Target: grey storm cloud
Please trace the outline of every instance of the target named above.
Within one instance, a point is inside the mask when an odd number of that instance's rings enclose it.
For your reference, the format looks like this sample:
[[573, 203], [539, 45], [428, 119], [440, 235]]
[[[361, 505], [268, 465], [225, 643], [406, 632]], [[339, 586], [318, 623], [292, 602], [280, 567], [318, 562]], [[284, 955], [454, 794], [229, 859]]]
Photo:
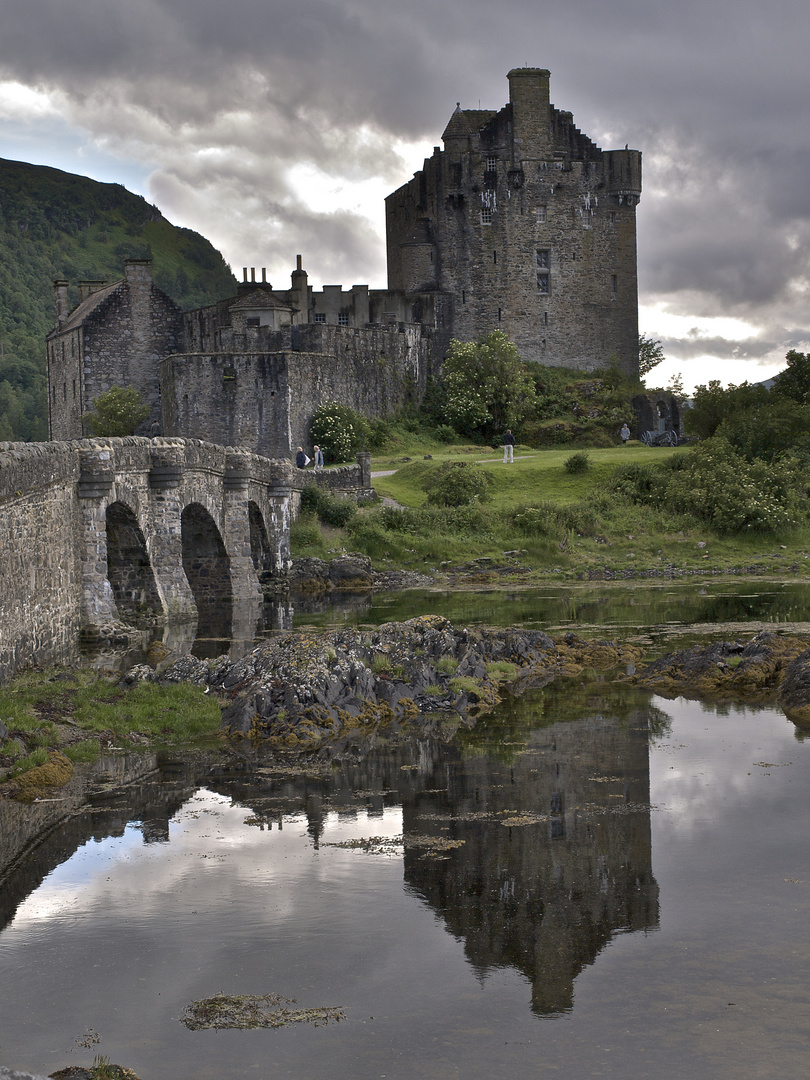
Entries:
[[[671, 5], [615, 0], [608, 7], [593, 0], [441, 0], [299, 0], [294, 5], [267, 0], [79, 0], [1, 0], [0, 76], [61, 95], [73, 123], [114, 153], [151, 163], [150, 194], [165, 213], [197, 228], [241, 261], [257, 258], [288, 268], [293, 250], [314, 253], [331, 280], [384, 282], [384, 251], [363, 207], [351, 205], [351, 187], [375, 179], [382, 194], [402, 184], [421, 164], [402, 144], [437, 144], [457, 100], [469, 108], [500, 108], [508, 97], [507, 70], [526, 65], [550, 68], [553, 102], [574, 114], [575, 124], [603, 147], [630, 145], [644, 153], [644, 190], [639, 216], [640, 296], [677, 312], [742, 317], [763, 327], [760, 343], [810, 338], [807, 297], [810, 286], [810, 143], [806, 113], [810, 76], [806, 55], [810, 16], [806, 0], [687, 0]], [[302, 165], [336, 188], [330, 206], [314, 205], [299, 188]]]

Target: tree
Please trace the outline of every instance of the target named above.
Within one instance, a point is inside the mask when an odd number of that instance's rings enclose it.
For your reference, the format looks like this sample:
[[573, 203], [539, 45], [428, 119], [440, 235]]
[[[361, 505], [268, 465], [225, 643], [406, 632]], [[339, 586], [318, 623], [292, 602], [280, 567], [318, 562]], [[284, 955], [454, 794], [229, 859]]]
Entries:
[[801, 353], [795, 350], [790, 350], [786, 355], [787, 367], [775, 377], [773, 385], [774, 391], [801, 404], [810, 403], [810, 353]]
[[731, 384], [724, 390], [719, 380], [712, 380], [706, 385], [698, 385], [695, 389], [692, 408], [685, 413], [685, 425], [689, 433], [695, 434], [704, 439], [713, 436], [722, 422], [734, 413], [743, 410], [751, 410], [767, 406], [770, 396], [768, 390], [762, 386], [746, 382], [738, 386]]
[[489, 439], [509, 427], [515, 427], [533, 411], [535, 403], [534, 381], [527, 365], [521, 358], [517, 348], [502, 331], [495, 331], [473, 342], [463, 342], [453, 339], [442, 368], [446, 418], [456, 430], [469, 436], [482, 435]]
[[653, 339], [642, 334], [639, 338], [639, 377], [642, 379], [665, 359], [662, 346], [660, 340]]
[[120, 387], [116, 386], [98, 396], [94, 402], [94, 411], [85, 414], [90, 433], [97, 437], [120, 437], [133, 435], [139, 424], [143, 422], [149, 414], [150, 408], [143, 400], [138, 390], [133, 387]]

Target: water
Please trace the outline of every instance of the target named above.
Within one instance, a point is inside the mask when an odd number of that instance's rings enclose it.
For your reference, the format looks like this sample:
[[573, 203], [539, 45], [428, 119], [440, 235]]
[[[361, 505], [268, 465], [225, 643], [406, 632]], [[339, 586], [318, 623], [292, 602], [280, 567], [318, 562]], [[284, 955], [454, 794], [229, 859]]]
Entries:
[[653, 579], [620, 584], [599, 582], [470, 591], [414, 590], [337, 598], [294, 599], [291, 628], [304, 624], [326, 627], [401, 620], [423, 613], [441, 614], [456, 624], [515, 625], [555, 633], [573, 630], [587, 636], [642, 634], [652, 641], [668, 640], [673, 634], [706, 634], [714, 627], [748, 627], [752, 624], [794, 626], [810, 632], [810, 583], [802, 581], [735, 580], [670, 582]]
[[[237, 771], [199, 760], [164, 760], [123, 799], [104, 796], [44, 840], [20, 870], [18, 894], [0, 893], [0, 1063], [48, 1071], [101, 1053], [151, 1080], [242, 1080], [249, 1077], [318, 1080], [548, 1077], [727, 1080], [806, 1077], [810, 1040], [810, 868], [808, 864], [810, 747], [777, 709], [718, 709], [694, 702], [663, 700], [643, 692], [569, 683], [519, 698], [470, 730], [448, 723], [437, 739], [381, 745], [366, 759], [296, 774], [266, 758]], [[302, 1008], [332, 1005], [346, 1009], [342, 1023], [255, 1031], [189, 1031], [177, 1020], [188, 1002], [217, 993], [285, 994]]]

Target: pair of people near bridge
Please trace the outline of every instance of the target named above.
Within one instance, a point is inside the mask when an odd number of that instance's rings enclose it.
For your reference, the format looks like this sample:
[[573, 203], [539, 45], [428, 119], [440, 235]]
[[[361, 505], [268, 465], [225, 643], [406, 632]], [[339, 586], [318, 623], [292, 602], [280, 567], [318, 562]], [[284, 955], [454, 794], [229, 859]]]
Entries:
[[295, 462], [297, 467], [302, 469], [305, 468], [312, 462], [315, 471], [319, 471], [323, 469], [324, 465], [324, 456], [322, 451], [318, 445], [313, 445], [313, 457], [311, 458], [304, 452], [301, 446], [297, 447]]

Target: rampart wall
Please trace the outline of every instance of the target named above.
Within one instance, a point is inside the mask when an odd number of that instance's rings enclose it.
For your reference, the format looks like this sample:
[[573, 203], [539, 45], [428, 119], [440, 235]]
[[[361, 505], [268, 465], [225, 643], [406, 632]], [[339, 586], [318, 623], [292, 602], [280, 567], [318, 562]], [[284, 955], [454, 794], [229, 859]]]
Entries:
[[[215, 353], [174, 354], [164, 359], [161, 368], [163, 427], [165, 434], [186, 438], [205, 438], [224, 445], [244, 447], [252, 452], [273, 457], [289, 457], [298, 445], [307, 447], [313, 414], [326, 402], [339, 401], [368, 416], [388, 416], [411, 400], [420, 400], [431, 369], [429, 350], [419, 328], [406, 325], [399, 329], [360, 330], [311, 324], [269, 334], [256, 332], [256, 350]], [[275, 345], [286, 339], [301, 347], [269, 353], [262, 347]]]

